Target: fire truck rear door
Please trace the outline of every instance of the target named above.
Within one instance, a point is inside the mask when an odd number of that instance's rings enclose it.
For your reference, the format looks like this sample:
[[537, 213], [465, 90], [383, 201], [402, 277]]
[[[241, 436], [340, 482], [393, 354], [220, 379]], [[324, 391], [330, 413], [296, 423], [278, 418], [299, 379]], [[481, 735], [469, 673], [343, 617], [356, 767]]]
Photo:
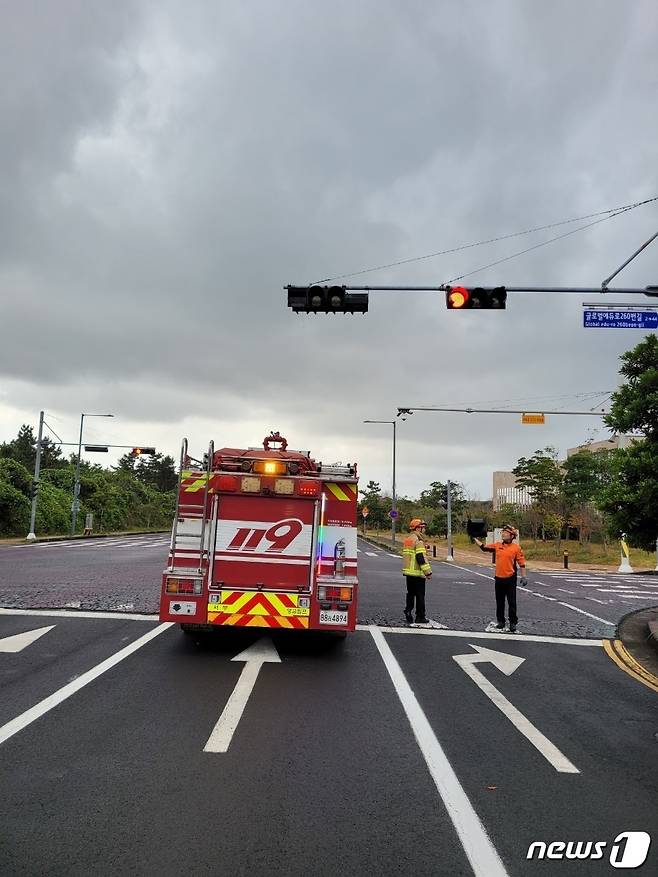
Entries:
[[315, 502], [310, 500], [284, 497], [241, 496], [221, 495], [218, 503], [212, 583], [221, 583], [222, 588], [253, 588], [297, 590], [310, 590]]

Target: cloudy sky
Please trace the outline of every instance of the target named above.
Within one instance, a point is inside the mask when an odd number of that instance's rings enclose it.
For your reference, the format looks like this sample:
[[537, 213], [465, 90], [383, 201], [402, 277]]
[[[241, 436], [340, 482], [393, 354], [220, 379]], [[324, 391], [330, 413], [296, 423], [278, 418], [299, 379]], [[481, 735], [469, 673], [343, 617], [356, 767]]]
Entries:
[[[217, 447], [257, 445], [272, 428], [325, 462], [358, 461], [362, 478], [391, 487], [391, 426], [363, 425], [363, 419], [391, 420], [404, 405], [583, 410], [597, 406], [618, 384], [619, 355], [643, 339], [640, 331], [582, 328], [583, 295], [510, 294], [505, 312], [447, 312], [443, 293], [372, 293], [367, 316], [296, 316], [286, 308], [285, 283], [309, 283], [601, 211], [658, 196], [658, 8], [653, 0], [628, 3], [521, 0], [404, 0], [285, 0], [158, 2], [88, 0], [0, 0], [0, 299], [0, 440], [11, 440], [22, 423], [38, 424], [39, 409], [63, 440], [76, 442], [81, 412], [113, 412], [114, 420], [85, 419], [85, 441], [150, 445], [178, 457], [182, 435], [200, 455], [212, 437]], [[415, 496], [433, 480], [461, 480], [472, 496], [491, 497], [491, 473], [550, 443], [560, 450], [608, 434], [597, 418], [553, 416], [545, 426], [522, 426], [518, 416], [416, 413], [398, 428], [398, 493]], [[467, 278], [485, 285], [597, 286], [658, 228], [658, 201]], [[379, 285], [437, 285], [581, 225], [587, 221], [348, 278], [340, 282]], [[626, 288], [658, 283], [658, 241], [614, 281]]]

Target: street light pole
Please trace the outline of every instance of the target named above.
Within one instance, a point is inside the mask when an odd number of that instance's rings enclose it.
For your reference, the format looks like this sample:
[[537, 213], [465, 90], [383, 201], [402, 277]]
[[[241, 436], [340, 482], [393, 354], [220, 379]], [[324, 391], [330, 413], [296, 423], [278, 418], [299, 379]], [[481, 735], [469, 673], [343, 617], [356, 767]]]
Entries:
[[36, 540], [35, 527], [37, 500], [39, 485], [40, 463], [42, 435], [43, 431], [44, 411], [40, 411], [40, 415], [36, 453], [34, 475], [32, 485], [32, 496], [30, 526], [29, 532], [26, 538], [30, 541]]
[[392, 543], [396, 544], [396, 521], [397, 513], [396, 490], [396, 421], [380, 420], [364, 420], [363, 423], [376, 424], [390, 424], [393, 428], [393, 449], [392, 472], [392, 490], [391, 529]]
[[75, 535], [77, 520], [77, 515], [79, 508], [80, 479], [81, 457], [84, 417], [113, 417], [113, 414], [98, 414], [82, 413], [81, 416], [78, 449], [74, 485], [73, 499], [71, 509], [71, 536]]

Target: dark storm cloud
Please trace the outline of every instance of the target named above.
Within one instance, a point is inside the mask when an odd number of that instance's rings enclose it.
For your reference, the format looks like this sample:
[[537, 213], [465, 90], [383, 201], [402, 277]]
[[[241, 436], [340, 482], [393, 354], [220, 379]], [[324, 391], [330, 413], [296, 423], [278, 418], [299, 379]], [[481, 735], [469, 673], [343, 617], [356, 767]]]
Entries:
[[[582, 329], [581, 299], [510, 297], [506, 314], [447, 314], [440, 295], [373, 294], [366, 318], [296, 318], [285, 307], [284, 282], [306, 282], [519, 230], [656, 195], [656, 9], [652, 2], [602, 8], [598, 3], [357, 3], [297, 3], [69, 3], [1, 5], [3, 138], [0, 142], [0, 287], [3, 298], [2, 370], [7, 408], [53, 406], [74, 416], [86, 397], [122, 411], [123, 419], [177, 434], [183, 420], [212, 420], [241, 438], [240, 424], [289, 422], [305, 446], [321, 440], [345, 456], [368, 458], [380, 480], [387, 478], [390, 436], [360, 424], [365, 417], [390, 418], [398, 405], [514, 398], [612, 388], [617, 380], [618, 354], [639, 341], [632, 332], [606, 333]], [[587, 428], [573, 421], [530, 436], [507, 418], [491, 422], [454, 419], [439, 426], [419, 417], [404, 426], [413, 444], [409, 483], [412, 493], [441, 468], [482, 485], [483, 470], [512, 466], [518, 456], [546, 443], [578, 444]], [[597, 285], [655, 229], [656, 209], [649, 206], [474, 276], [478, 282]], [[561, 232], [557, 230], [356, 277], [355, 283], [438, 284]], [[622, 275], [625, 286], [654, 281], [658, 257], [649, 250]]]

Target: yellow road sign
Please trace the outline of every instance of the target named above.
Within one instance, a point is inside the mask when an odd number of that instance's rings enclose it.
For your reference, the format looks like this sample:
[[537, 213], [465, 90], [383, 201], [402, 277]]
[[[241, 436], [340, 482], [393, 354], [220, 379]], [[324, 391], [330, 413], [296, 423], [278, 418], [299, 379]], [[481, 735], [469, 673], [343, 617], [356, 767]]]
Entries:
[[545, 415], [542, 413], [522, 413], [522, 424], [545, 424]]

